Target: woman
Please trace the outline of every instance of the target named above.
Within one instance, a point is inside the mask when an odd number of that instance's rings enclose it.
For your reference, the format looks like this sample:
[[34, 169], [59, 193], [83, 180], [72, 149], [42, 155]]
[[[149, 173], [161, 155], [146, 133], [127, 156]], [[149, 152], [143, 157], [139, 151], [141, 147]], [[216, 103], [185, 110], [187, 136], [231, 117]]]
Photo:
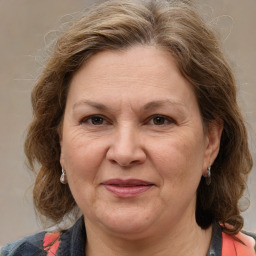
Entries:
[[90, 11], [60, 37], [50, 60], [46, 66], [33, 91], [32, 98], [34, 117], [29, 129], [25, 145], [25, 151], [32, 169], [36, 170], [35, 163], [41, 164], [34, 187], [34, 203], [40, 215], [58, 224], [69, 214], [73, 214], [78, 207], [83, 215], [70, 229], [47, 233], [43, 232], [7, 245], [2, 249], [2, 255], [185, 255], [255, 255], [252, 235], [241, 233], [243, 223], [238, 204], [246, 185], [246, 179], [252, 167], [252, 161], [248, 147], [246, 130], [236, 99], [236, 90], [233, 75], [220, 50], [219, 45], [213, 33], [198, 16], [189, 4], [176, 1], [125, 1], [118, 0], [107, 2]]

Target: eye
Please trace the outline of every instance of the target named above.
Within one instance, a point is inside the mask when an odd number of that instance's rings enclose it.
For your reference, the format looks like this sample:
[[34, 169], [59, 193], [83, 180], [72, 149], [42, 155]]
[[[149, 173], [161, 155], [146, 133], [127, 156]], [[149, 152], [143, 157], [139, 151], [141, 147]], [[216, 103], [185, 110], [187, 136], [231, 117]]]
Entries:
[[87, 123], [91, 125], [98, 126], [106, 124], [106, 122], [105, 118], [99, 115], [93, 115], [82, 119], [81, 123]]
[[158, 126], [168, 125], [169, 124], [174, 123], [174, 120], [166, 116], [160, 115], [154, 115], [154, 117], [153, 115], [149, 121], [150, 124]]

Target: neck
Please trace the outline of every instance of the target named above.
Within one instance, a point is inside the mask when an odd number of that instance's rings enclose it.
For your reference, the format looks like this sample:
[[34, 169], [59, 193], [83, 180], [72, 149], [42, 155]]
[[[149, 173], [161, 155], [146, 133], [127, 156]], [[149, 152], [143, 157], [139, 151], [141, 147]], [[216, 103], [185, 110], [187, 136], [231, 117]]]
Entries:
[[87, 236], [86, 255], [91, 256], [112, 256], [116, 255], [125, 256], [135, 255], [140, 256], [180, 256], [187, 255], [196, 256], [206, 256], [210, 243], [212, 233], [212, 229], [211, 227], [206, 230], [201, 229], [197, 224], [195, 220], [190, 222], [186, 222], [186, 225], [178, 224], [164, 232], [155, 232], [147, 236], [142, 236], [137, 234], [130, 237], [125, 237], [114, 234], [103, 232], [99, 232], [87, 222], [86, 228], [87, 232]]

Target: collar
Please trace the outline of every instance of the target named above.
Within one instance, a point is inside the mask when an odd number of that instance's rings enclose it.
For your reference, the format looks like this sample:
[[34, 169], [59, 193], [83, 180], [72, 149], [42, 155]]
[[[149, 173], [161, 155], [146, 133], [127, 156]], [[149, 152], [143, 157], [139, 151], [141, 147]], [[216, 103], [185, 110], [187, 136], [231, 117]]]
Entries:
[[209, 250], [207, 254], [207, 256], [221, 256], [222, 254], [222, 230], [220, 225], [217, 222], [213, 224], [212, 237], [210, 246]]
[[60, 242], [60, 246], [58, 250], [57, 255], [66, 256], [85, 256], [85, 250], [86, 234], [83, 216], [77, 220], [77, 222], [71, 228], [65, 231], [61, 234]]
[[[65, 256], [85, 256], [86, 231], [85, 228], [84, 220], [83, 216], [78, 219], [78, 221], [71, 228], [63, 232], [61, 236], [61, 241], [60, 246], [58, 251], [58, 255]], [[221, 227], [218, 223], [214, 223], [213, 225], [212, 236], [210, 247], [207, 256], [221, 256], [222, 252], [222, 231]]]

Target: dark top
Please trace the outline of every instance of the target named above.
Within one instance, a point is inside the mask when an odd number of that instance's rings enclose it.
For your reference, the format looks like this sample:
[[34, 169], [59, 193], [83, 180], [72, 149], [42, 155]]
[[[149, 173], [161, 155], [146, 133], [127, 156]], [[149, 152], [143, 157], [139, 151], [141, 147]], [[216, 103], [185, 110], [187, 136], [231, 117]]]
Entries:
[[[82, 216], [70, 229], [61, 232], [60, 241], [60, 245], [56, 255], [67, 256], [85, 256], [85, 248], [86, 234], [84, 221]], [[40, 233], [26, 237], [17, 241], [10, 243], [3, 247], [0, 254], [2, 256], [40, 256], [47, 255], [43, 248], [43, 240], [46, 232], [42, 232]], [[213, 226], [213, 233], [210, 248], [206, 256], [221, 256], [222, 246], [222, 231], [220, 225], [216, 223]]]
[[217, 223], [216, 222], [213, 226], [211, 242], [209, 250], [207, 254], [207, 256], [221, 256], [222, 250], [222, 230], [221, 226]]

